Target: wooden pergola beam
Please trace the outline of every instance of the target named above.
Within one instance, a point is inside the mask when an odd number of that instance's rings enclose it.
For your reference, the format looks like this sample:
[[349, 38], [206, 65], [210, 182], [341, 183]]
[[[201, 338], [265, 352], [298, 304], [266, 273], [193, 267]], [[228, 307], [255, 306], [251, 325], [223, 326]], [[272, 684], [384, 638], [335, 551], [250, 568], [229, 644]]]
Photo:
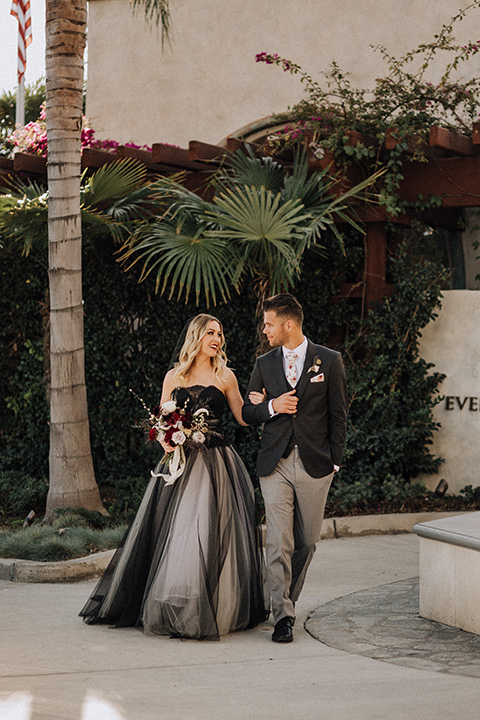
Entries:
[[405, 200], [414, 201], [421, 195], [425, 198], [429, 195], [442, 197], [442, 207], [475, 207], [480, 206], [480, 158], [476, 157], [433, 159], [426, 163], [413, 162], [404, 164], [402, 171], [404, 177], [400, 186], [400, 197]]
[[115, 154], [111, 152], [94, 148], [86, 147], [82, 151], [82, 161], [81, 159], [82, 169], [89, 168], [93, 168], [97, 169], [106, 164], [114, 162], [117, 158]]
[[429, 138], [429, 145], [434, 148], [438, 148], [452, 152], [459, 155], [466, 156], [472, 155], [474, 149], [472, 139], [465, 135], [453, 132], [444, 128], [436, 126], [432, 126], [430, 129]]
[[189, 159], [189, 150], [182, 148], [160, 143], [154, 143], [152, 147], [152, 161], [163, 165], [168, 166], [177, 171], [185, 170], [202, 171], [206, 170], [206, 163], [194, 162]]
[[[403, 142], [404, 138], [398, 135], [399, 131], [398, 128], [393, 127], [386, 129], [385, 136], [385, 148], [388, 150], [394, 150], [400, 142]], [[407, 152], [412, 156], [418, 150], [428, 155], [428, 144], [418, 136], [416, 136], [408, 140], [408, 148]]]
[[473, 145], [477, 145], [480, 144], [480, 121], [477, 121], [473, 123], [472, 132], [472, 141]]
[[190, 141], [189, 145], [188, 154], [189, 160], [193, 162], [195, 161], [199, 161], [215, 163], [220, 163], [226, 152], [226, 148], [197, 141]]
[[41, 175], [46, 175], [47, 171], [46, 162], [45, 158], [37, 155], [22, 153], [15, 153], [13, 161], [13, 169], [15, 173], [19, 172], [23, 172]]
[[176, 169], [153, 161], [152, 152], [147, 150], [125, 146], [118, 146], [116, 153], [116, 158], [131, 158], [143, 164], [148, 171], [156, 173], [169, 175], [174, 173]]
[[370, 146], [378, 147], [379, 142], [375, 136], [362, 133], [358, 131], [352, 130], [346, 130], [344, 134], [348, 139], [348, 144], [354, 147], [359, 144], [363, 144], [365, 146]]
[[14, 168], [14, 160], [11, 158], [4, 157], [0, 156], [0, 170], [3, 170], [9, 172], [13, 172]]
[[226, 147], [227, 151], [233, 153], [239, 150], [245, 151], [245, 146], [249, 147], [257, 158], [263, 158], [265, 155], [265, 147], [262, 145], [251, 143], [246, 142], [238, 138], [234, 137], [228, 137], [226, 141]]

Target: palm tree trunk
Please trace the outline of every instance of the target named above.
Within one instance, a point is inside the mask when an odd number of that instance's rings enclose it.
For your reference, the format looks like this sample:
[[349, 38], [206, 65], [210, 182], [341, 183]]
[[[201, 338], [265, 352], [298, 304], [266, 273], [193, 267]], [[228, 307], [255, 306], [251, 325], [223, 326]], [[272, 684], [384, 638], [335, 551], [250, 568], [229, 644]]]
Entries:
[[84, 344], [82, 290], [82, 247], [80, 205], [82, 99], [87, 12], [87, 0], [46, 0], [46, 112], [48, 147], [48, 174], [49, 202], [48, 217], [50, 312], [50, 357], [51, 379], [50, 412], [51, 416], [50, 439], [50, 480], [46, 512], [47, 519], [55, 508], [78, 507], [104, 512], [94, 474], [91, 452], [84, 367]]

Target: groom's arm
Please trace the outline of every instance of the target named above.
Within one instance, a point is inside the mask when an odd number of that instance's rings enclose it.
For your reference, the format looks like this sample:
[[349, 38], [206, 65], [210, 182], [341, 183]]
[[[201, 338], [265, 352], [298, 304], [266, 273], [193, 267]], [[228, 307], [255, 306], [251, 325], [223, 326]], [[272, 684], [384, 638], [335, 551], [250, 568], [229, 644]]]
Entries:
[[341, 355], [337, 354], [332, 368], [328, 391], [329, 440], [330, 444], [332, 461], [335, 465], [340, 466], [342, 459], [347, 427], [348, 396], [345, 373]]
[[257, 392], [262, 393], [265, 385], [257, 359], [254, 367], [247, 390], [244, 400], [244, 404], [242, 410], [242, 416], [244, 421], [249, 425], [255, 425], [262, 424], [271, 418], [268, 399], [257, 405], [252, 404], [249, 399], [250, 392]]

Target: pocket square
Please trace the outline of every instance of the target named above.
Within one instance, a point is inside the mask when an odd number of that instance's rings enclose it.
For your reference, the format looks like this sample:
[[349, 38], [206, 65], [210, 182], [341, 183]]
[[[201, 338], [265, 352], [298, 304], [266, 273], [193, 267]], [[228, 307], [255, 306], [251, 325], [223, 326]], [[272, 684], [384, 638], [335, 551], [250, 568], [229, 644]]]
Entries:
[[324, 373], [319, 373], [321, 374], [316, 375], [310, 379], [311, 384], [312, 383], [323, 382], [325, 378], [324, 377]]

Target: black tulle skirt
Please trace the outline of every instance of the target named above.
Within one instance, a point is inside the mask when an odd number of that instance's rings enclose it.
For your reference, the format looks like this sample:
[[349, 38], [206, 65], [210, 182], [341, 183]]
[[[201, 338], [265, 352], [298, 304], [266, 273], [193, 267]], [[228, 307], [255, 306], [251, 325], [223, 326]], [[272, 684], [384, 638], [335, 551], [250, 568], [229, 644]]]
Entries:
[[[221, 635], [255, 626], [269, 616], [263, 556], [256, 526], [253, 490], [245, 466], [234, 449], [227, 445], [192, 451], [187, 456], [185, 470], [173, 485], [166, 485], [161, 477], [152, 477], [135, 518], [99, 582], [80, 614], [87, 623], [107, 623], [114, 626], [142, 626], [146, 633], [201, 639], [218, 639]], [[156, 472], [167, 470], [158, 466]]]

